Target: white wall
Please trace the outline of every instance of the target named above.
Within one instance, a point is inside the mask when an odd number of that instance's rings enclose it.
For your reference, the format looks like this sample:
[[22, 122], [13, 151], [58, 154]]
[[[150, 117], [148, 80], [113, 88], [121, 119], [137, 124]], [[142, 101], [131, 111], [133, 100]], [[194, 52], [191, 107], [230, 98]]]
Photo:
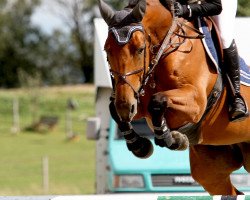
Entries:
[[106, 53], [104, 50], [104, 46], [106, 39], [108, 35], [108, 28], [106, 24], [103, 19], [97, 18], [94, 20], [95, 32], [94, 57], [94, 78], [95, 86], [98, 87], [105, 87], [112, 88], [111, 80], [109, 71], [109, 67], [107, 62]]
[[243, 18], [237, 18], [236, 21], [235, 34], [235, 38], [238, 48], [239, 53], [242, 58], [244, 58], [245, 62], [250, 66], [250, 17], [247, 17]]

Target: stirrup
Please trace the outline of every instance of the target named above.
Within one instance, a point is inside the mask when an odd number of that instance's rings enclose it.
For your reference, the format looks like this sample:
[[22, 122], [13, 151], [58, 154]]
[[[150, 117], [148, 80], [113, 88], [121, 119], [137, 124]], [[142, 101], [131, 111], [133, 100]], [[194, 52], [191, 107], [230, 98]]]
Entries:
[[[237, 94], [237, 97], [234, 97], [235, 99], [238, 98], [242, 101], [242, 105], [245, 107], [244, 110], [236, 110], [236, 108], [232, 108], [232, 105], [229, 111], [229, 120], [232, 122], [237, 122], [242, 121], [249, 117], [248, 107], [244, 99], [241, 95], [242, 94]], [[234, 102], [233, 103], [234, 105]]]

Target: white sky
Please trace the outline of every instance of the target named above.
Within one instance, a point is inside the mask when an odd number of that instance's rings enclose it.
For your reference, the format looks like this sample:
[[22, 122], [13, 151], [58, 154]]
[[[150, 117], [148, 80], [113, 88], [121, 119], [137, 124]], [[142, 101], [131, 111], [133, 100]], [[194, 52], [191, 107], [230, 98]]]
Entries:
[[32, 23], [39, 26], [43, 29], [43, 31], [49, 34], [55, 29], [61, 29], [65, 31], [69, 30], [68, 29], [63, 23], [60, 19], [58, 15], [57, 17], [55, 13], [54, 15], [52, 11], [57, 9], [57, 5], [52, 1], [54, 0], [43, 0], [43, 2], [41, 6], [36, 9], [32, 17]]

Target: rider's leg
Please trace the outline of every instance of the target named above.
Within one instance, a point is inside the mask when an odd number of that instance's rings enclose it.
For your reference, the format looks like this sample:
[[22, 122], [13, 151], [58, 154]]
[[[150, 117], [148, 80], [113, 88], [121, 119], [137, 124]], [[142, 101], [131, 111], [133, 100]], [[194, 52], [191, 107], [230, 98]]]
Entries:
[[222, 6], [222, 12], [218, 15], [212, 17], [217, 26], [219, 30], [220, 35], [223, 49], [229, 48], [235, 36], [235, 30], [234, 32], [235, 26], [235, 20], [237, 8], [237, 0], [230, 0], [230, 3], [228, 3], [228, 0], [221, 0]]
[[234, 90], [232, 98], [230, 110], [229, 112], [231, 121], [238, 120], [242, 119], [247, 116], [247, 108], [244, 101], [242, 96], [240, 94], [240, 76], [239, 61], [239, 57], [236, 45], [234, 41], [234, 39], [230, 47], [223, 50], [224, 54], [224, 59], [225, 69], [231, 81]]
[[225, 70], [229, 77], [232, 83], [234, 89], [231, 106], [229, 116], [231, 121], [236, 120], [242, 119], [242, 118], [246, 117], [247, 109], [243, 99], [240, 93], [240, 78], [239, 61], [239, 57], [236, 45], [234, 41], [234, 27], [235, 19], [237, 8], [237, 0], [231, 0], [229, 4], [227, 0], [221, 0], [223, 9], [220, 15], [212, 17], [217, 25], [220, 32], [221, 37], [224, 56], [224, 60]]

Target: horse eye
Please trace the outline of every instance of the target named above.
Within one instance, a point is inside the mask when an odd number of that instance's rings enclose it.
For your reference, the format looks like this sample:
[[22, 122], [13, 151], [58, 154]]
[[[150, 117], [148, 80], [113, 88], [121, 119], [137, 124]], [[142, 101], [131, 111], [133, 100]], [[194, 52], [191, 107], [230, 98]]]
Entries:
[[142, 54], [144, 50], [144, 46], [143, 48], [139, 48], [138, 50], [138, 54]]
[[106, 56], [107, 62], [109, 62], [110, 52], [108, 51], [106, 51]]

